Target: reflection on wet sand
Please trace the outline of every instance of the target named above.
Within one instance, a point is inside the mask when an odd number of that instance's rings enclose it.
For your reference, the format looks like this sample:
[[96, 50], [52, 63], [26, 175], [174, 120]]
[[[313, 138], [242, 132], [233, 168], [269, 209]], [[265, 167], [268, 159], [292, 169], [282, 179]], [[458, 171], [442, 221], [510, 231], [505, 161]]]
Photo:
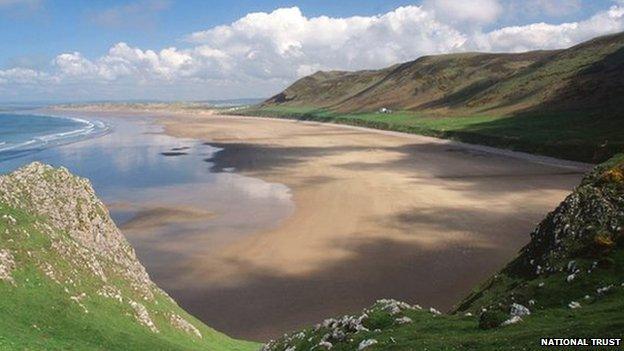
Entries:
[[206, 285], [208, 280], [202, 280], [199, 274], [204, 275], [213, 267], [206, 263], [226, 246], [246, 236], [261, 230], [275, 227], [292, 212], [290, 189], [282, 185], [230, 173], [222, 173], [208, 184], [199, 182], [192, 183], [156, 186], [136, 191], [125, 197], [126, 201], [131, 199], [131, 203], [111, 203], [110, 209], [117, 222], [134, 246], [139, 256], [156, 282], [166, 290], [184, 291], [188, 288]]
[[[214, 213], [191, 207], [186, 208], [176, 207], [170, 208], [158, 206], [148, 207], [144, 206], [141, 210], [129, 220], [121, 225], [120, 228], [125, 231], [131, 230], [148, 229], [154, 229], [162, 227], [166, 225], [183, 223], [185, 222], [204, 221], [214, 216]], [[127, 207], [131, 205], [124, 206], [119, 204], [109, 204], [109, 208], [114, 211], [118, 211], [122, 208]]]

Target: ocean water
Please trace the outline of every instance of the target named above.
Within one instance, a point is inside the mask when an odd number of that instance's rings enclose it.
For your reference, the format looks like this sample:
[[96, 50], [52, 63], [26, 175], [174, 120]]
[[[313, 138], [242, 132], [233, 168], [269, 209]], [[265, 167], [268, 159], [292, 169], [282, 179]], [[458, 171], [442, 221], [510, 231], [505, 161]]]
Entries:
[[0, 113], [0, 162], [10, 159], [30, 154], [50, 148], [105, 134], [109, 131], [109, 126], [102, 121], [94, 120], [90, 121], [85, 119], [73, 117], [54, 117], [28, 114], [24, 113]]

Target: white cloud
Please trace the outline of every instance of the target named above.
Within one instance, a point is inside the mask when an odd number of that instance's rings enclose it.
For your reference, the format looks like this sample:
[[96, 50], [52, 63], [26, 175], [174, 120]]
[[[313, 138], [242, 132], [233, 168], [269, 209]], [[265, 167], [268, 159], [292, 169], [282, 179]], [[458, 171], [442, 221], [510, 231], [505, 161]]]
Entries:
[[217, 27], [204, 31], [193, 33], [187, 38], [189, 42], [218, 50], [233, 61], [237, 69], [259, 78], [272, 77], [292, 78], [296, 72], [309, 72], [310, 67], [320, 67], [350, 69], [359, 69], [369, 67], [380, 67], [403, 60], [409, 60], [420, 54], [427, 53], [437, 53], [457, 50], [466, 39], [460, 32], [436, 20], [433, 14], [415, 6], [399, 8], [383, 15], [366, 17], [332, 18], [326, 17], [306, 18], [297, 7], [280, 9], [269, 13], [251, 13], [230, 25]]
[[183, 71], [187, 65], [191, 69], [193, 59], [190, 54], [172, 47], [164, 49], [159, 52], [131, 47], [127, 44], [122, 42], [113, 46], [106, 55], [95, 61], [90, 61], [77, 52], [58, 55], [54, 60], [54, 64], [60, 75], [67, 77], [101, 78], [110, 81], [127, 77], [145, 79], [143, 80], [158, 79], [168, 80], [184, 75]]
[[33, 84], [49, 82], [55, 80], [46, 73], [31, 69], [23, 68], [12, 68], [5, 70], [0, 70], [0, 82], [8, 83], [25, 84]]
[[54, 61], [55, 64], [58, 68], [61, 74], [67, 76], [89, 76], [96, 72], [96, 66], [88, 60], [83, 57], [78, 51], [73, 53], [67, 53], [61, 54], [56, 57]]
[[539, 23], [522, 26], [507, 27], [482, 34], [476, 34], [468, 45], [479, 50], [488, 51], [507, 51], [516, 52], [539, 49], [556, 49], [570, 46], [603, 34], [624, 31], [624, 7], [612, 6], [609, 10], [598, 13], [584, 21], [565, 23], [555, 25], [543, 23]]
[[343, 18], [319, 17], [306, 17], [297, 7], [283, 8], [267, 13], [251, 13], [232, 23], [189, 34], [185, 39], [185, 47], [170, 47], [159, 50], [143, 49], [121, 42], [112, 46], [106, 54], [97, 58], [88, 58], [77, 52], [59, 54], [53, 61], [51, 68], [43, 72], [25, 69], [0, 71], [0, 85], [25, 85], [30, 80], [42, 85], [55, 86], [54, 92], [67, 91], [69, 97], [78, 85], [86, 94], [90, 91], [94, 99], [104, 92], [118, 98], [194, 98], [250, 96], [269, 96], [295, 79], [322, 69], [357, 69], [385, 67], [395, 63], [414, 59], [422, 55], [466, 51], [518, 51], [567, 47], [595, 36], [624, 30], [624, 7], [615, 5], [582, 21], [558, 24], [537, 23], [482, 31], [483, 25], [495, 20], [499, 16], [498, 1], [482, 0], [473, 3], [474, 8], [462, 12], [462, 4], [450, 0], [426, 1], [423, 6], [406, 6], [376, 16], [356, 16]]

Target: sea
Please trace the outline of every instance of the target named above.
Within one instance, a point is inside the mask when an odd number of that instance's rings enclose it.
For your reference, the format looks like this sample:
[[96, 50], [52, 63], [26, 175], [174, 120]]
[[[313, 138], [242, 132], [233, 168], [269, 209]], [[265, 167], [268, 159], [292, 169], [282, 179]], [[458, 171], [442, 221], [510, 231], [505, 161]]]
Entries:
[[0, 162], [38, 152], [49, 148], [66, 144], [105, 134], [110, 131], [110, 127], [102, 121], [94, 120], [90, 121], [85, 119], [73, 117], [54, 117], [29, 114], [25, 111], [0, 113]]

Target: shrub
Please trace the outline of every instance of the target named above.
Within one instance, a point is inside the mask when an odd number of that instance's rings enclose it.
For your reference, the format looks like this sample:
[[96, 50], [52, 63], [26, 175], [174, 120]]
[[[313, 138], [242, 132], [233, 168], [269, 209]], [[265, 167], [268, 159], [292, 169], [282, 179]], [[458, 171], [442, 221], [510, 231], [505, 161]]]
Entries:
[[507, 314], [499, 310], [489, 310], [481, 313], [479, 320], [479, 328], [485, 330], [499, 327], [503, 321], [504, 322], [508, 318]]
[[609, 251], [615, 244], [610, 235], [609, 234], [604, 232], [599, 232], [594, 238], [594, 244], [598, 250], [603, 252], [605, 251]]
[[624, 164], [620, 164], [620, 165], [612, 168], [603, 173], [602, 178], [603, 181], [609, 183], [614, 183], [618, 185], [624, 185]]

